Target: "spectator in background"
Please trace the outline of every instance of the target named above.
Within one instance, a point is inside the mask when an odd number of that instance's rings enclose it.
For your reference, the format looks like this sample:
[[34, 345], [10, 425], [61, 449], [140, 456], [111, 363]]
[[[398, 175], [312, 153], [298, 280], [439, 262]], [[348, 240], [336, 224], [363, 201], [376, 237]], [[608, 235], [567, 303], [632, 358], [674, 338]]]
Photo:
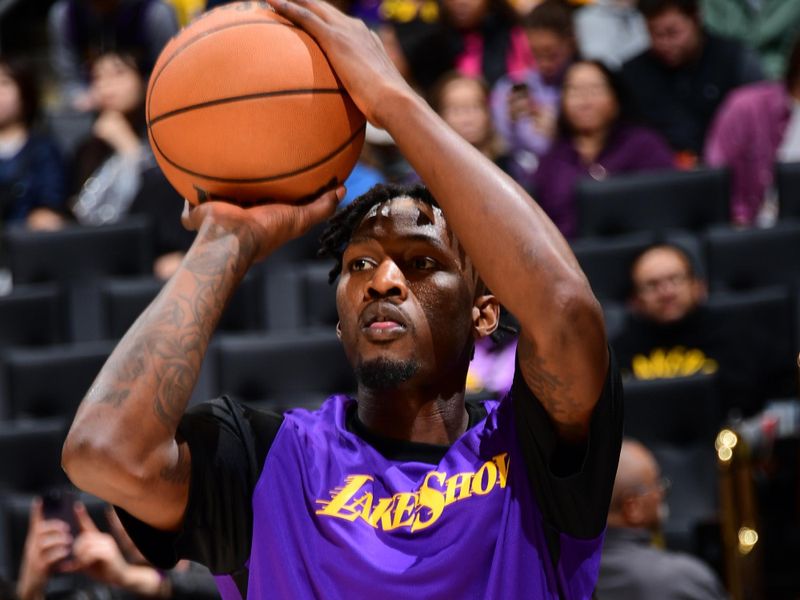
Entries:
[[529, 69], [517, 77], [505, 76], [498, 81], [491, 94], [492, 113], [496, 129], [507, 145], [511, 163], [511, 175], [520, 183], [529, 188], [540, 159], [548, 150], [555, 135], [561, 89], [566, 70], [576, 57], [576, 50], [572, 24], [572, 13], [563, 0], [546, 0], [522, 20], [532, 54], [536, 61], [536, 69]]
[[645, 128], [631, 124], [628, 102], [617, 76], [601, 63], [594, 61], [579, 61], [570, 66], [565, 78], [562, 95], [558, 137], [549, 152], [543, 157], [534, 179], [534, 195], [539, 203], [567, 238], [574, 238], [578, 232], [578, 219], [575, 201], [575, 186], [581, 178], [590, 177], [600, 181], [616, 174], [647, 170], [672, 168], [673, 156], [665, 142], [655, 133]]
[[[132, 54], [111, 52], [102, 55], [93, 63], [90, 92], [99, 112], [93, 127], [93, 134], [79, 146], [73, 170], [75, 195], [72, 210], [77, 220], [83, 225], [100, 225], [114, 223], [128, 215], [144, 213], [156, 224], [158, 258], [154, 266], [155, 274], [162, 279], [168, 278], [177, 267], [192, 238], [180, 225], [180, 215], [183, 204], [159, 172], [146, 137], [145, 110], [145, 78], [143, 65]], [[145, 182], [151, 182], [147, 194], [140, 194]]]
[[619, 600], [721, 600], [728, 597], [716, 574], [704, 563], [691, 555], [664, 550], [653, 545], [653, 536], [660, 528], [666, 512], [665, 498], [669, 483], [661, 477], [659, 467], [652, 453], [640, 443], [627, 438], [623, 442], [609, 510], [607, 530], [601, 557], [599, 578], [596, 590], [599, 598]]
[[74, 511], [79, 530], [74, 540], [68, 523], [55, 519], [45, 519], [41, 501], [36, 499], [31, 509], [28, 534], [25, 543], [17, 588], [17, 600], [42, 600], [48, 597], [46, 590], [49, 579], [59, 573], [76, 573], [84, 576], [66, 598], [85, 599], [159, 598], [214, 599], [219, 597], [213, 578], [206, 569], [184, 563], [172, 571], [162, 573], [146, 563], [125, 532], [114, 512], [109, 507], [107, 516], [113, 535], [100, 531], [82, 504], [75, 504]]
[[776, 194], [773, 187], [775, 162], [789, 162], [800, 161], [800, 37], [791, 55], [784, 81], [777, 82], [762, 82], [743, 87], [732, 92], [720, 108], [710, 129], [705, 148], [705, 160], [709, 165], [730, 167], [732, 176], [731, 217], [734, 224], [767, 226], [776, 222], [778, 210]]
[[577, 10], [574, 16], [577, 41], [582, 58], [598, 60], [616, 70], [626, 61], [648, 49], [650, 45], [650, 39], [644, 18], [636, 7], [636, 0], [595, 0], [595, 2], [584, 6]]
[[638, 6], [646, 21], [651, 40], [651, 48], [624, 64], [622, 70], [623, 76], [635, 102], [636, 109], [645, 120], [665, 137], [675, 151], [681, 153], [683, 166], [692, 166], [702, 153], [706, 132], [717, 109], [730, 91], [739, 86], [762, 79], [763, 75], [757, 57], [738, 42], [711, 34], [703, 28], [697, 0], [638, 0]]
[[17, 61], [0, 58], [0, 224], [23, 224], [32, 229], [58, 229], [62, 224], [67, 192], [62, 159], [53, 141], [48, 137], [33, 130], [39, 111], [39, 91], [32, 71]]
[[91, 96], [87, 94], [88, 73], [86, 69], [100, 54], [112, 51], [129, 51], [141, 56], [145, 70], [149, 72], [165, 44], [179, 30], [174, 8], [162, 0], [58, 0], [51, 8], [49, 15], [49, 29], [52, 66], [60, 82], [63, 100], [78, 110], [90, 110], [94, 108]]
[[749, 414], [758, 408], [759, 392], [757, 388], [760, 369], [759, 359], [767, 352], [768, 340], [763, 340], [754, 324], [729, 322], [713, 312], [706, 306], [707, 288], [705, 281], [699, 276], [694, 259], [686, 250], [675, 244], [661, 242], [646, 249], [632, 262], [630, 310], [620, 332], [612, 342], [623, 376], [638, 379], [666, 379], [700, 374], [717, 374], [717, 381], [724, 406], [739, 408]]
[[457, 72], [451, 72], [443, 77], [434, 87], [431, 97], [431, 103], [434, 109], [451, 128], [488, 158], [504, 170], [508, 172], [509, 164], [508, 157], [502, 151], [500, 141], [494, 129], [489, 108], [488, 87], [480, 80], [465, 76]]
[[701, 0], [702, 11], [705, 22], [710, 31], [738, 39], [756, 51], [760, 57], [764, 70], [770, 78], [780, 78], [786, 70], [786, 65], [794, 41], [800, 33], [800, 2], [788, 0]]
[[505, 74], [518, 75], [535, 66], [523, 28], [519, 27], [517, 13], [506, 0], [442, 0], [442, 18], [450, 35], [455, 68], [466, 76], [484, 79], [491, 87]]

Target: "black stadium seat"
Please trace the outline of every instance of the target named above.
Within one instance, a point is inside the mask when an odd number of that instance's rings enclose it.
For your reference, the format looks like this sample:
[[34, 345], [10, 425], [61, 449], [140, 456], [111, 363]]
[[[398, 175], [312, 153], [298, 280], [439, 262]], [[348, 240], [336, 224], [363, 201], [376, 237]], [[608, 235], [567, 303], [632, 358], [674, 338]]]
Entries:
[[580, 236], [610, 236], [645, 230], [684, 229], [694, 231], [702, 231], [712, 224], [729, 222], [729, 175], [727, 171], [718, 169], [703, 169], [692, 171], [661, 171], [617, 176], [601, 181], [586, 179], [578, 183], [576, 190]]
[[113, 348], [112, 344], [101, 342], [59, 345], [36, 349], [8, 349], [0, 355], [0, 367], [12, 418], [72, 417], [78, 405]]
[[99, 227], [72, 226], [56, 232], [38, 232], [21, 229], [9, 229], [5, 236], [8, 250], [10, 267], [15, 284], [51, 281], [70, 282], [114, 275], [121, 276], [148, 273], [152, 271], [153, 260], [150, 227], [146, 220], [131, 219], [117, 224]]
[[768, 229], [753, 229], [739, 230], [725, 227], [713, 228], [707, 232], [704, 239], [710, 289], [714, 291], [732, 290], [741, 291], [776, 285], [792, 286], [800, 282], [800, 223], [785, 222]]
[[319, 405], [329, 394], [351, 392], [355, 389], [353, 374], [333, 327], [322, 330], [309, 330], [302, 332], [285, 332], [262, 335], [235, 335], [221, 336], [217, 343], [218, 376], [219, 393], [228, 394], [239, 400], [256, 403], [266, 403], [278, 410], [300, 405]]
[[0, 423], [0, 454], [3, 458], [0, 462], [0, 490], [30, 493], [40, 493], [54, 486], [66, 485], [68, 481], [60, 463], [61, 449], [66, 435], [68, 424], [65, 419], [50, 419], [44, 420]]
[[64, 342], [66, 314], [62, 294], [58, 286], [54, 284], [25, 285], [15, 286], [10, 294], [0, 297], [0, 348], [8, 345], [25, 346], [38, 346]]
[[720, 421], [718, 402], [713, 375], [697, 375], [684, 378], [637, 381], [626, 381], [625, 386], [625, 419], [626, 435], [641, 441], [654, 453], [665, 476], [674, 483], [669, 496], [670, 515], [663, 532], [670, 546], [687, 551], [696, 551], [696, 528], [705, 522], [714, 520], [717, 511], [715, 437]]
[[121, 223], [99, 227], [72, 226], [56, 232], [34, 232], [23, 230], [8, 230], [6, 237], [10, 268], [15, 284], [57, 281], [65, 292], [68, 314], [68, 339], [72, 341], [88, 341], [101, 339], [97, 282], [104, 277], [125, 277], [152, 273], [153, 264], [153, 245], [149, 221], [141, 218], [131, 218]]
[[788, 219], [800, 219], [800, 162], [794, 162], [790, 163], [777, 163], [775, 169], [775, 176], [779, 202], [779, 215], [781, 220]]
[[327, 261], [306, 261], [286, 264], [269, 273], [269, 284], [267, 288], [267, 322], [270, 331], [287, 330], [310, 327], [334, 327], [338, 319], [335, 298], [336, 286], [328, 283], [328, 275], [332, 265]]

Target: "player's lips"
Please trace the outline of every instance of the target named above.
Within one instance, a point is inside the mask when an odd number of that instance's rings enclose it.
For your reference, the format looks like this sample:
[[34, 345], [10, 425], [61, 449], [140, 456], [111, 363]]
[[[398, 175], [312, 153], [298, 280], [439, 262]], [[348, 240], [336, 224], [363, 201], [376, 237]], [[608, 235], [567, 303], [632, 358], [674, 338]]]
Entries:
[[401, 310], [391, 303], [383, 302], [377, 302], [369, 305], [362, 313], [360, 319], [361, 330], [367, 338], [377, 341], [394, 339], [404, 334], [407, 329], [407, 319]]

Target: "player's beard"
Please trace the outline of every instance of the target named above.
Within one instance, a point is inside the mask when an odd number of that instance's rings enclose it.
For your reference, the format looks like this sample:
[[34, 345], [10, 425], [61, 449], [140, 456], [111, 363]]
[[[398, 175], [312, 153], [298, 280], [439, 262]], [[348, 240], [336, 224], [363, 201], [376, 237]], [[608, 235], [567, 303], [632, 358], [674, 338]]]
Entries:
[[409, 380], [416, 374], [420, 366], [416, 360], [391, 360], [384, 357], [362, 362], [356, 366], [355, 371], [356, 378], [360, 385], [373, 390], [387, 390], [392, 389]]

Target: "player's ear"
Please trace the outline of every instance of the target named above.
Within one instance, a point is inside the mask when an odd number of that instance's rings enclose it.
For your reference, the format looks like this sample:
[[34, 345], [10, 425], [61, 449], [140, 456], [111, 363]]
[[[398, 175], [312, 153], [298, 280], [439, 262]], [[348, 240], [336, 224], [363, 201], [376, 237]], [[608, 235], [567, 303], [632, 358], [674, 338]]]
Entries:
[[473, 304], [472, 313], [474, 338], [478, 339], [486, 337], [492, 334], [499, 327], [500, 306], [496, 297], [492, 294], [487, 293], [476, 297]]

